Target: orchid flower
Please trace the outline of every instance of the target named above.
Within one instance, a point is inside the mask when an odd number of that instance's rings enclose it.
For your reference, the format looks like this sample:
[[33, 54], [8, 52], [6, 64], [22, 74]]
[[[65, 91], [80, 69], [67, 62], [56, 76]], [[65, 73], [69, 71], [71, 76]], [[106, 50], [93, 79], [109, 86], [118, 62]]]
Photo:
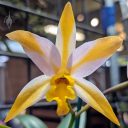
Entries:
[[41, 37], [28, 31], [18, 30], [10, 33], [6, 35], [9, 39], [20, 42], [19, 43], [23, 46], [24, 50], [28, 56], [37, 66], [45, 75], [38, 76], [30, 81], [22, 90], [19, 94], [14, 103], [5, 120], [5, 122], [9, 121], [16, 116], [25, 109], [42, 99], [42, 97], [46, 97], [47, 102], [56, 101], [57, 103], [57, 113], [59, 116], [66, 115], [69, 111], [67, 100], [74, 100], [77, 96], [79, 97], [90, 106], [102, 114], [116, 124], [119, 125], [118, 120], [113, 111], [109, 103], [101, 91], [92, 83], [82, 78], [88, 76], [91, 74], [97, 69], [110, 57], [111, 57], [122, 44], [122, 39], [118, 36], [113, 36], [102, 38], [89, 42], [85, 43], [77, 48], [75, 50], [76, 40], [76, 29], [74, 17], [71, 5], [68, 1], [63, 11], [58, 27], [58, 30], [56, 39], [56, 43], [55, 45], [49, 40], [43, 37]]

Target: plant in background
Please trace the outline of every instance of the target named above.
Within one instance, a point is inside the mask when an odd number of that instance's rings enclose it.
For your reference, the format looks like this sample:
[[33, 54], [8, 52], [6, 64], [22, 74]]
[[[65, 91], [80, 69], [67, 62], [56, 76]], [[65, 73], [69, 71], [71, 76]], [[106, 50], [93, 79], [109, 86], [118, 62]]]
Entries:
[[28, 56], [37, 66], [45, 75], [42, 75], [33, 79], [25, 86], [16, 99], [12, 107], [5, 120], [5, 122], [9, 121], [16, 116], [25, 109], [37, 102], [45, 96], [46, 96], [46, 100], [50, 102], [55, 100], [58, 104], [57, 111], [57, 115], [61, 116], [65, 115], [70, 112], [70, 105], [68, 100], [74, 100], [78, 96], [90, 106], [105, 116], [113, 122], [118, 125], [119, 125], [118, 119], [116, 117], [109, 103], [105, 97], [99, 89], [95, 85], [88, 81], [83, 78], [91, 74], [98, 68], [110, 57], [111, 57], [122, 44], [122, 39], [118, 36], [113, 36], [102, 38], [86, 43], [75, 49], [76, 41], [76, 29], [75, 22], [71, 5], [68, 1], [64, 9], [59, 23], [56, 41], [56, 46], [49, 40], [27, 31], [19, 30], [7, 34], [7, 37], [12, 40], [17, 41], [23, 46], [24, 50]]
[[0, 128], [10, 128], [10, 127], [3, 125], [0, 124]]

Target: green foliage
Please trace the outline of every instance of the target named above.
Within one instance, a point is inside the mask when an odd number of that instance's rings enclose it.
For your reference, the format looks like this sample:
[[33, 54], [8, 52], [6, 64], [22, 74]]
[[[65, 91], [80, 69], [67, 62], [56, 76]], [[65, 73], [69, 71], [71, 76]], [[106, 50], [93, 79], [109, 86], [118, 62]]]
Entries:
[[[69, 124], [71, 119], [71, 114], [69, 114], [63, 118], [61, 122], [58, 126], [57, 128], [69, 128]], [[86, 112], [85, 112], [81, 114], [80, 119], [80, 127], [83, 128], [85, 127], [86, 123]], [[74, 123], [72, 128], [75, 128], [75, 123]]]
[[31, 115], [21, 115], [16, 118], [23, 124], [24, 128], [48, 128], [46, 125], [46, 124], [36, 117]]
[[10, 127], [2, 125], [0, 125], [0, 128], [10, 128]]
[[[61, 122], [57, 128], [68, 128], [71, 118], [71, 114], [69, 114], [63, 118]], [[72, 127], [74, 128], [74, 126]]]

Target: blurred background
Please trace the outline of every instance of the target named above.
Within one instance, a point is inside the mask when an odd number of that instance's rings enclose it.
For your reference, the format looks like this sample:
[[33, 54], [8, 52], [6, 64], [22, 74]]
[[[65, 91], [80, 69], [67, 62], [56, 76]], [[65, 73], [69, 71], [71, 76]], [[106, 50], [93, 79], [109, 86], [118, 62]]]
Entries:
[[[1, 124], [4, 119], [6, 114], [6, 113], [10, 108], [16, 97], [25, 84], [33, 78], [43, 73], [39, 71], [39, 70], [25, 54], [21, 46], [16, 42], [10, 40], [5, 37], [5, 34], [18, 29], [27, 30], [49, 39], [53, 42], [55, 42], [58, 22], [64, 6], [68, 0], [0, 0], [0, 116]], [[78, 46], [85, 42], [109, 35], [120, 35], [124, 40], [123, 46], [118, 49], [116, 54], [110, 59], [100, 68], [90, 76], [87, 78], [99, 87], [102, 91], [106, 89], [119, 83], [127, 80], [126, 69], [128, 58], [128, 0], [70, 0], [73, 8], [74, 13], [77, 26], [76, 38]], [[57, 128], [66, 128], [66, 125], [58, 126], [62, 119], [56, 115], [56, 103], [52, 102], [52, 103], [45, 102], [45, 99], [41, 99], [43, 100], [26, 110], [28, 111], [23, 112], [22, 115], [13, 120], [7, 124], [13, 128]], [[115, 111], [121, 123], [121, 128], [128, 128], [128, 89], [120, 92], [112, 94], [107, 96]], [[79, 128], [118, 128], [104, 117], [92, 109], [89, 109], [85, 115], [84, 113], [82, 120], [84, 120]], [[76, 105], [76, 101], [72, 101], [72, 105]]]

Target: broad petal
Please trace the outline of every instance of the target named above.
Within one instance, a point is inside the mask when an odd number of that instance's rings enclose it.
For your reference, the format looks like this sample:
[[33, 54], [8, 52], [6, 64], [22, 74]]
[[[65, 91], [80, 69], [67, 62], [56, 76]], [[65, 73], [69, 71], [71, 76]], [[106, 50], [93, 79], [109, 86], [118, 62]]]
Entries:
[[113, 122], [118, 125], [119, 125], [119, 124], [118, 120], [111, 107], [109, 103], [105, 97], [102, 93], [95, 85], [88, 81], [84, 79], [80, 78], [78, 78], [80, 79], [76, 78], [76, 85], [74, 87], [76, 92], [79, 97], [93, 108], [105, 116]]
[[69, 3], [71, 2], [68, 2], [65, 7], [62, 13], [59, 24], [58, 29], [56, 41], [56, 45], [60, 53], [61, 57], [62, 61], [61, 59], [61, 64], [63, 65], [60, 65], [64, 68], [66, 67], [68, 59], [70, 55], [73, 51], [75, 49], [76, 41], [76, 29], [74, 17], [71, 4]]
[[29, 82], [22, 90], [19, 94], [14, 103], [11, 109], [7, 115], [6, 120], [5, 118], [5, 122], [7, 122], [12, 119], [20, 113], [27, 108], [40, 100], [46, 93], [49, 89], [50, 85], [49, 84], [49, 79], [51, 79], [45, 76], [46, 75], [42, 75], [38, 77], [37, 77]]
[[60, 58], [59, 52], [52, 42], [49, 40], [45, 38], [39, 36], [30, 32], [21, 30], [17, 30], [17, 31], [12, 32], [6, 35], [9, 39], [17, 41], [22, 45], [25, 51], [28, 56], [37, 66], [44, 74], [48, 75], [52, 75], [57, 71], [60, 66], [61, 61]]
[[111, 36], [103, 38], [102, 38], [89, 42], [86, 43], [77, 48], [70, 57], [68, 65], [68, 69], [70, 70], [71, 74], [75, 76], [79, 76], [83, 77], [87, 76], [91, 74], [105, 62], [108, 58], [112, 56], [112, 54], [116, 52], [116, 51], [121, 45], [123, 41], [119, 36]]

